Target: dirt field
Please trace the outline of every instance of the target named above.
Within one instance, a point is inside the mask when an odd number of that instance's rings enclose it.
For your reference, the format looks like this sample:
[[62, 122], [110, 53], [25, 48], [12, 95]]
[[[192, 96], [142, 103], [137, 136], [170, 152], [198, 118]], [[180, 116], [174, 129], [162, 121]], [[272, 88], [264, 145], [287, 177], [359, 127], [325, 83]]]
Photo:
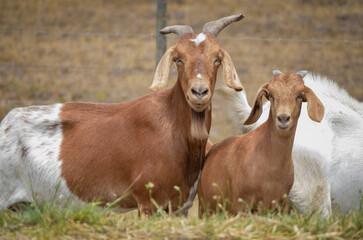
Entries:
[[[70, 0], [0, 0], [0, 120], [9, 112], [13, 107], [71, 101], [116, 102], [131, 100], [149, 93], [148, 87], [152, 82], [155, 66], [155, 32], [156, 6], [155, 1], [107, 0], [80, 1]], [[357, 99], [363, 101], [363, 1], [349, 0], [248, 0], [238, 1], [216, 0], [203, 1], [177, 0], [168, 2], [168, 25], [179, 24], [191, 25], [195, 32], [199, 32], [206, 21], [241, 12], [245, 15], [245, 19], [226, 28], [219, 36], [219, 44], [229, 52], [248, 95], [251, 102], [259, 86], [270, 79], [272, 70], [278, 69], [286, 73], [296, 72], [304, 69], [330, 77]], [[232, 116], [222, 98], [216, 94], [214, 101], [213, 122], [211, 136], [212, 141], [218, 141], [230, 135], [238, 133], [231, 118]], [[178, 40], [173, 36], [168, 36], [168, 47]], [[176, 78], [174, 66], [169, 85], [174, 84]]]

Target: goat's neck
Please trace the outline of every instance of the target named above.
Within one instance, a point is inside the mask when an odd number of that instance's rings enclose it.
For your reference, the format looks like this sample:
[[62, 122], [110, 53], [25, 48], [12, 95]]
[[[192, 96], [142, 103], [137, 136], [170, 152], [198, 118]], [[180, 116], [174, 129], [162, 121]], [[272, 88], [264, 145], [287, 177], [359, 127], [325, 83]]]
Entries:
[[[195, 112], [189, 105], [186, 100], [185, 96], [180, 83], [179, 78], [178, 80], [172, 89], [171, 109], [175, 110], [175, 120], [179, 125], [179, 129], [183, 129], [183, 134], [187, 137], [189, 142], [201, 142], [199, 141], [205, 142], [208, 138], [211, 122], [211, 110], [209, 109], [203, 112], [199, 113]], [[202, 134], [197, 134], [199, 130]], [[205, 131], [205, 134], [202, 133], [204, 129]], [[198, 129], [198, 127], [203, 128], [203, 129]], [[196, 131], [192, 131], [196, 129], [197, 127]]]
[[[189, 105], [186, 100], [180, 84], [179, 79], [176, 84], [171, 88], [170, 109], [175, 125], [179, 132], [174, 132], [182, 138], [185, 143], [187, 148], [188, 156], [183, 160], [187, 161], [185, 163], [186, 169], [198, 169], [198, 172], [192, 174], [188, 173], [187, 176], [190, 181], [189, 182], [193, 184], [199, 173], [205, 153], [206, 142], [208, 138], [202, 139], [194, 138], [191, 133], [192, 127], [192, 119], [194, 114], [192, 109]], [[206, 130], [209, 132], [211, 124], [211, 110], [206, 110], [204, 122]]]
[[283, 166], [287, 164], [291, 164], [292, 158], [292, 151], [296, 129], [296, 125], [287, 133], [283, 135], [277, 130], [274, 121], [270, 115], [268, 119], [265, 124], [265, 129], [263, 136], [261, 140], [263, 142], [264, 150], [263, 150], [267, 156], [272, 156], [274, 157], [270, 159], [276, 162], [273, 162], [279, 166]]

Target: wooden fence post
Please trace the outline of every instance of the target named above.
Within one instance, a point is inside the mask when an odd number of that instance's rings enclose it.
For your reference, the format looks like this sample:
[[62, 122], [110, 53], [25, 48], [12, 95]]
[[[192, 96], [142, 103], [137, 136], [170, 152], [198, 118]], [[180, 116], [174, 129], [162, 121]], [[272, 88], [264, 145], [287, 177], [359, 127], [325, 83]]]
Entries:
[[167, 44], [166, 43], [166, 36], [159, 33], [159, 29], [160, 30], [166, 26], [167, 0], [157, 0], [157, 6], [156, 33], [156, 67], [159, 62], [163, 54], [165, 53]]

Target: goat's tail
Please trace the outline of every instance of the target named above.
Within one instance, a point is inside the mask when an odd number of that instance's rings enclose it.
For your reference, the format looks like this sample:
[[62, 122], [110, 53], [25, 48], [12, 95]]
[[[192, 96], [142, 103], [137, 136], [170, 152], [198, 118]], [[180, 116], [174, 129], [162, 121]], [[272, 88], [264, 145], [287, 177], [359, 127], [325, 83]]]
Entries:
[[256, 128], [257, 126], [256, 124], [248, 125], [244, 125], [244, 123], [248, 117], [251, 111], [251, 107], [248, 103], [246, 93], [244, 90], [238, 92], [226, 86], [221, 87], [215, 90], [222, 95], [227, 102], [229, 104], [227, 104], [232, 110], [234, 114], [234, 119], [237, 126], [240, 130], [241, 134], [243, 134], [248, 132]]

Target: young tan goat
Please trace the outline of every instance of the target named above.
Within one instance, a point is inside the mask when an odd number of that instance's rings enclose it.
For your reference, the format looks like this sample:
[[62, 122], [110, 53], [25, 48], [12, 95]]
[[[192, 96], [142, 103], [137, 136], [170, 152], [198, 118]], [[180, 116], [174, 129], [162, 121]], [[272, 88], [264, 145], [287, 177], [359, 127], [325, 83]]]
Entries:
[[218, 203], [224, 201], [226, 209], [235, 214], [240, 210], [244, 211], [248, 205], [253, 212], [257, 210], [257, 206], [261, 202], [264, 208], [274, 210], [277, 205], [284, 206], [287, 200], [283, 196], [288, 194], [293, 184], [294, 178], [294, 168], [292, 160], [292, 149], [294, 137], [303, 100], [308, 103], [308, 114], [311, 119], [318, 122], [322, 120], [324, 113], [324, 107], [311, 89], [305, 86], [302, 79], [305, 72], [300, 72], [288, 76], [278, 71], [273, 71], [274, 75], [271, 81], [263, 85], [258, 92], [251, 112], [245, 123], [248, 125], [256, 122], [262, 113], [262, 98], [265, 97], [271, 102], [271, 106], [268, 120], [258, 128], [242, 136], [234, 136], [214, 145], [207, 155], [202, 172], [198, 187], [199, 204], [201, 213], [210, 210], [214, 212], [220, 207]]

